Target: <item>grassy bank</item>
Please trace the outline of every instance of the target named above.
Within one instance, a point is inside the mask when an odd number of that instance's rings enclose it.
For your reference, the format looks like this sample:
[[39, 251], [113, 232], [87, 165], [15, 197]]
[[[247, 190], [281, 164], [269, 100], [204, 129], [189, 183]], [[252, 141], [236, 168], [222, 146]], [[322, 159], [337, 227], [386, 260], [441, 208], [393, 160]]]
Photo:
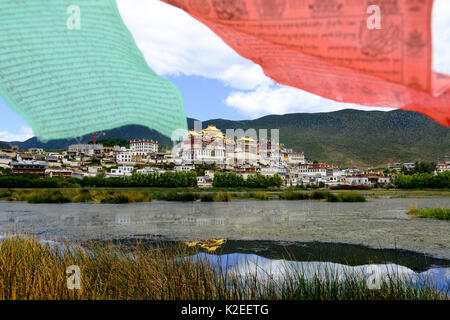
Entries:
[[280, 199], [285, 200], [325, 200], [329, 202], [365, 202], [366, 198], [363, 195], [354, 193], [347, 192], [341, 193], [333, 193], [325, 191], [315, 191], [311, 193], [295, 191], [285, 191], [280, 195]]
[[323, 200], [333, 202], [361, 202], [365, 201], [365, 197], [359, 194], [347, 192], [343, 193], [333, 193], [326, 191], [300, 192], [301, 191], [288, 191], [272, 193], [260, 191], [254, 192], [230, 192], [226, 191], [214, 192], [202, 192], [201, 190], [191, 191], [182, 191], [174, 189], [124, 189], [80, 188], [63, 188], [59, 189], [8, 189], [0, 190], [0, 200], [13, 201], [26, 201], [30, 203], [68, 203], [72, 202], [81, 203], [106, 203], [121, 204], [141, 202], [150, 202], [154, 200], [165, 201], [182, 201], [187, 202], [199, 200], [203, 202], [228, 202], [234, 199], [249, 200], [268, 200], [272, 199], [291, 200]]
[[408, 211], [407, 214], [408, 214], [415, 217], [423, 218], [427, 218], [443, 220], [450, 220], [450, 209], [436, 208], [430, 208], [416, 209], [416, 208]]
[[[265, 279], [249, 275], [241, 276], [228, 270], [219, 271], [206, 261], [193, 258], [195, 250], [186, 246], [148, 248], [139, 245], [130, 247], [101, 245], [97, 243], [88, 244], [83, 248], [67, 245], [56, 248], [29, 238], [14, 237], [5, 239], [0, 242], [0, 299], [105, 299], [109, 300], [122, 299], [187, 299], [200, 300], [209, 299], [359, 299], [365, 300], [384, 299], [448, 299], [448, 294], [441, 294], [428, 285], [414, 286], [400, 282], [393, 277], [383, 281], [379, 290], [369, 290], [366, 281], [356, 276], [333, 274], [327, 277], [317, 274], [311, 278], [305, 277], [300, 270], [291, 270], [290, 276], [279, 280]], [[66, 268], [73, 265], [79, 266], [81, 273], [81, 289], [72, 291], [67, 288]]]
[[314, 200], [336, 202], [362, 202], [366, 199], [418, 198], [450, 197], [450, 192], [445, 190], [379, 190], [375, 189], [369, 190], [353, 190], [349, 191], [337, 190], [307, 190], [285, 189], [262, 190], [254, 189], [250, 190], [243, 188], [51, 188], [47, 189], [41, 188], [25, 188], [11, 189], [0, 189], [0, 201], [26, 201], [32, 203], [65, 203], [69, 202], [82, 203], [128, 203], [158, 201], [193, 201], [198, 200], [206, 202], [219, 201], [246, 200]]

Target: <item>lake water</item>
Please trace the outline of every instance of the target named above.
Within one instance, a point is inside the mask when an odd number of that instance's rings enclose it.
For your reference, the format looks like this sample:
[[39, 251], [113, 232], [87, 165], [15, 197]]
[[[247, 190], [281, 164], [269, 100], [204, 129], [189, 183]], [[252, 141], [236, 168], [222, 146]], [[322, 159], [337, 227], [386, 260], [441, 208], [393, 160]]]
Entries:
[[283, 260], [294, 264], [322, 266], [331, 263], [340, 268], [356, 268], [363, 271], [366, 265], [377, 265], [384, 269], [388, 265], [396, 266], [407, 273], [412, 273], [418, 276], [432, 275], [433, 279], [444, 285], [449, 283], [450, 258], [449, 239], [450, 223], [446, 221], [412, 218], [405, 213], [411, 208], [437, 207], [450, 208], [450, 198], [434, 198], [430, 199], [377, 199], [362, 203], [334, 203], [310, 201], [235, 201], [227, 203], [177, 202], [160, 202], [119, 205], [105, 204], [31, 204], [20, 202], [0, 202], [0, 234], [6, 235], [16, 232], [26, 232], [35, 234], [44, 239], [65, 238], [77, 240], [100, 240], [119, 239], [132, 242], [138, 239], [151, 242], [156, 241], [198, 240], [214, 238], [228, 238], [227, 242], [220, 250], [220, 255], [201, 253], [209, 259], [216, 259], [220, 256], [232, 261], [258, 261], [279, 275], [278, 266]]
[[227, 203], [177, 202], [159, 202], [118, 205], [110, 204], [30, 204], [22, 202], [0, 202], [0, 234], [17, 231], [25, 231], [34, 233], [46, 238], [61, 237], [80, 239], [104, 239], [134, 237], [157, 238], [172, 240], [199, 240], [219, 237], [235, 240], [260, 240], [343, 243], [360, 244], [377, 248], [400, 248], [432, 254], [439, 257], [450, 259], [449, 235], [450, 225], [448, 221], [414, 218], [406, 214], [407, 210], [413, 207], [435, 207], [450, 208], [450, 198], [436, 198], [432, 199], [379, 199], [361, 203], [335, 203], [311, 201], [235, 201]]

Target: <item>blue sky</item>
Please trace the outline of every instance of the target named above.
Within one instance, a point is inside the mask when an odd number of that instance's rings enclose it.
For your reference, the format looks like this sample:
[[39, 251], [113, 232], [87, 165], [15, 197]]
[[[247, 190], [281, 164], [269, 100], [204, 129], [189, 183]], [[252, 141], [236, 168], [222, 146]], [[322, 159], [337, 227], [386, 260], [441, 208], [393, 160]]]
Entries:
[[[334, 102], [291, 87], [278, 85], [264, 75], [260, 66], [239, 56], [208, 28], [181, 10], [157, 0], [116, 0], [125, 23], [133, 34], [149, 65], [156, 72], [174, 82], [183, 94], [187, 116], [203, 120], [218, 118], [237, 120], [242, 119], [252, 119], [269, 114], [280, 114], [296, 112], [323, 112], [349, 108], [355, 108], [365, 110], [389, 110], [389, 109], [365, 107]], [[450, 74], [450, 0], [435, 0], [433, 15], [433, 27], [434, 49], [433, 65], [435, 70]], [[22, 141], [32, 137], [33, 133], [27, 122], [9, 108], [0, 97], [0, 141]]]

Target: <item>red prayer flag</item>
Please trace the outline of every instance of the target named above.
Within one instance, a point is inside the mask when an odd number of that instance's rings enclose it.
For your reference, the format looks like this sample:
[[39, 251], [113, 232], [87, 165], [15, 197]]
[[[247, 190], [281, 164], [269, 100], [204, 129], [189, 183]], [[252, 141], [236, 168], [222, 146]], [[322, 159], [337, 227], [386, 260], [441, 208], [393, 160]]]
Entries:
[[364, 105], [390, 107], [420, 112], [446, 126], [450, 126], [450, 76], [432, 71], [432, 46], [431, 23], [433, 0], [205, 0], [162, 0], [186, 11], [192, 16], [206, 25], [219, 36], [240, 55], [260, 65], [266, 75], [281, 84], [292, 86], [337, 101]]

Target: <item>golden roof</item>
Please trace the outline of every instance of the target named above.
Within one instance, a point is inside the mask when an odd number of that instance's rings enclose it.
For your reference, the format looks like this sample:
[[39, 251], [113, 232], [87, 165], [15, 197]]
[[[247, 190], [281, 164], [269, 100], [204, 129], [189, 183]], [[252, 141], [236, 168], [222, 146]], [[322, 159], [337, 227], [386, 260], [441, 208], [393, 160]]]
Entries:
[[207, 128], [202, 130], [202, 132], [213, 131], [220, 131], [217, 127], [213, 125], [209, 125]]
[[188, 133], [188, 134], [193, 136], [198, 135], [199, 135], [199, 133], [193, 130], [190, 130]]

